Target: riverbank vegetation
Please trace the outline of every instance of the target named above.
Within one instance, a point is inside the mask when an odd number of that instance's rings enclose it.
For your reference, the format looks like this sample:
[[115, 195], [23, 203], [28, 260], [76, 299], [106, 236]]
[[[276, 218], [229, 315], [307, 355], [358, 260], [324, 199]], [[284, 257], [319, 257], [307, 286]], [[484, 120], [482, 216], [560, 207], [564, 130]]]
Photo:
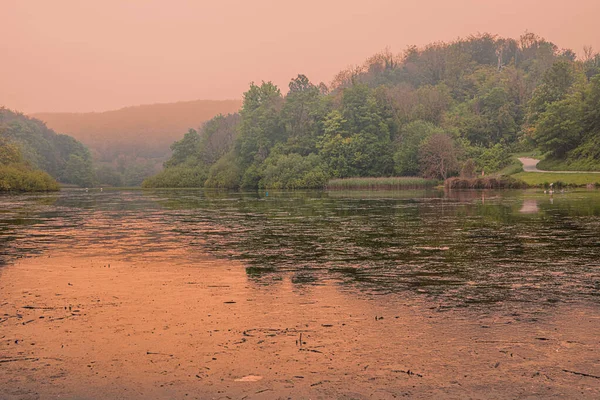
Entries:
[[[9, 169], [4, 168], [2, 176], [5, 177], [9, 174], [18, 180], [29, 176], [29, 171], [42, 170], [61, 183], [70, 184], [85, 187], [91, 186], [96, 182], [90, 153], [85, 146], [70, 136], [58, 134], [47, 127], [43, 122], [4, 108], [0, 108], [0, 153], [6, 156], [3, 166], [10, 165]], [[34, 181], [40, 180], [46, 182], [46, 178], [36, 172]]]
[[5, 192], [22, 191], [26, 192], [47, 191], [55, 191], [59, 190], [59, 184], [48, 174], [39, 170], [34, 170], [24, 165], [0, 165], [0, 192]]
[[[546, 159], [541, 161], [537, 168], [551, 170], [600, 171], [600, 74], [589, 77], [581, 64], [561, 62], [554, 65], [547, 75], [542, 85], [535, 91], [531, 102], [530, 123], [534, 138], [541, 149], [548, 152]], [[595, 67], [600, 67], [600, 61], [596, 55]]]
[[4, 138], [0, 136], [0, 192], [23, 191], [51, 191], [60, 189], [58, 183], [49, 175], [42, 171], [33, 169], [25, 162], [19, 149], [15, 144], [9, 142]]
[[507, 176], [491, 176], [489, 177], [468, 178], [460, 177], [453, 177], [446, 180], [444, 184], [445, 188], [450, 190], [463, 189], [524, 189], [529, 186], [522, 180]]
[[[493, 173], [517, 173], [522, 169], [509, 154], [539, 148], [557, 158], [579, 156], [583, 159], [598, 159], [595, 152], [600, 130], [600, 56], [589, 49], [584, 58], [578, 60], [575, 54], [531, 33], [526, 33], [516, 40], [487, 34], [477, 35], [447, 43], [434, 43], [421, 48], [411, 47], [398, 56], [386, 50], [371, 57], [362, 65], [341, 71], [329, 86], [313, 83], [303, 74], [292, 79], [285, 95], [271, 82], [253, 83], [245, 94], [239, 114], [216, 117], [197, 131], [192, 130], [172, 146], [173, 155], [159, 175], [145, 181], [144, 187], [163, 187], [187, 185], [237, 189], [275, 188], [284, 189], [324, 187], [330, 179], [403, 176], [442, 180], [458, 175], [468, 179]], [[566, 123], [561, 122], [564, 115], [569, 117]]]

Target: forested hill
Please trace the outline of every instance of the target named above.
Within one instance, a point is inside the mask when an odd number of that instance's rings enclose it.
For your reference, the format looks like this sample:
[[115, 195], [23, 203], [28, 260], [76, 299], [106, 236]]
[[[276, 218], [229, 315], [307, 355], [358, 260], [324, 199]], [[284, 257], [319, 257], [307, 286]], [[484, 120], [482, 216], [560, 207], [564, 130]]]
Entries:
[[322, 187], [328, 179], [361, 176], [417, 175], [441, 179], [461, 173], [466, 176], [499, 171], [509, 165], [511, 153], [541, 149], [549, 159], [597, 163], [600, 155], [600, 55], [587, 48], [579, 58], [572, 50], [562, 49], [531, 32], [515, 39], [482, 34], [448, 43], [433, 43], [422, 48], [410, 47], [401, 54], [382, 52], [367, 59], [363, 65], [341, 71], [329, 86], [313, 83], [303, 74], [292, 80], [286, 94], [270, 82], [251, 86], [245, 94], [240, 114], [217, 118], [204, 125], [200, 132], [191, 131], [173, 145], [173, 157], [166, 164], [163, 172], [145, 182], [145, 186], [201, 186], [235, 188], [287, 188]]
[[144, 105], [97, 113], [37, 113], [31, 115], [46, 122], [48, 126], [60, 132], [71, 135], [88, 146], [92, 152], [95, 162], [99, 168], [97, 173], [100, 183], [111, 184], [116, 186], [125, 185], [131, 186], [140, 184], [143, 178], [157, 171], [170, 154], [169, 145], [190, 128], [196, 128], [205, 121], [219, 114], [239, 111], [241, 100], [212, 101], [208, 99], [173, 103]]
[[70, 136], [59, 134], [48, 128], [43, 122], [5, 108], [0, 108], [0, 147], [4, 155], [2, 165], [24, 165], [34, 169], [38, 169], [46, 172], [61, 183], [72, 184], [83, 186], [90, 186], [94, 184], [94, 174], [91, 155], [85, 146]]

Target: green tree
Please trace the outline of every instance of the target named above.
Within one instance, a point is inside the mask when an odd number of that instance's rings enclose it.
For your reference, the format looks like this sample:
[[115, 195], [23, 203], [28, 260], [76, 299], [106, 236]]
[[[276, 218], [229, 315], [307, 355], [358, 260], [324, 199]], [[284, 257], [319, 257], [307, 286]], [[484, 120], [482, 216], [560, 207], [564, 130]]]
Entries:
[[585, 130], [600, 136], [600, 74], [591, 79], [584, 103], [584, 113], [583, 117]]
[[551, 152], [554, 157], [561, 158], [565, 156], [568, 151], [574, 149], [579, 144], [582, 133], [582, 120], [583, 114], [582, 103], [578, 95], [573, 95], [563, 100], [551, 103], [540, 116], [535, 128], [535, 139], [540, 147], [545, 151]]
[[19, 163], [23, 163], [23, 158], [19, 149], [17, 145], [9, 142], [5, 138], [0, 138], [0, 165], [5, 165]]
[[117, 171], [112, 167], [107, 165], [105, 165], [98, 168], [95, 173], [99, 185], [107, 185], [115, 187], [123, 186], [124, 181], [122, 174]]
[[283, 102], [280, 90], [277, 86], [270, 82], [264, 82], [259, 86], [252, 84], [249, 90], [244, 93], [243, 105], [241, 111], [240, 136], [236, 144], [236, 150], [243, 167], [247, 168], [254, 163], [260, 163], [265, 160], [269, 153], [270, 148], [278, 141], [283, 141], [285, 132], [281, 124], [279, 115]]
[[205, 123], [201, 130], [200, 141], [200, 157], [204, 164], [211, 165], [231, 150], [238, 135], [238, 126], [240, 122], [240, 115], [236, 113], [225, 116], [218, 115]]
[[316, 86], [311, 83], [305, 75], [298, 75], [297, 78], [291, 80], [288, 93], [281, 111], [281, 123], [285, 131], [285, 136], [287, 136], [287, 145], [291, 151], [304, 155], [310, 154], [316, 150], [316, 140], [321, 128], [320, 122], [324, 116], [326, 111], [322, 99], [322, 91]]
[[393, 155], [394, 163], [394, 170], [396, 174], [403, 176], [417, 176], [421, 171], [419, 156], [419, 151], [421, 144], [429, 138], [433, 133], [444, 133], [441, 128], [429, 122], [417, 120], [403, 127], [396, 141], [396, 150]]
[[166, 167], [170, 167], [186, 163], [190, 165], [197, 165], [199, 162], [199, 151], [200, 137], [197, 131], [193, 129], [189, 129], [189, 130], [180, 141], [176, 141], [171, 145], [172, 155], [170, 159], [163, 165]]
[[71, 154], [65, 166], [65, 171], [63, 176], [65, 183], [72, 183], [82, 187], [90, 187], [94, 185], [95, 177], [92, 165], [79, 155]]
[[539, 117], [552, 103], [557, 102], [563, 99], [569, 94], [569, 90], [575, 82], [575, 75], [573, 69], [572, 63], [565, 61], [557, 61], [544, 75], [541, 84], [535, 90], [532, 98], [529, 104], [530, 122], [535, 123]]

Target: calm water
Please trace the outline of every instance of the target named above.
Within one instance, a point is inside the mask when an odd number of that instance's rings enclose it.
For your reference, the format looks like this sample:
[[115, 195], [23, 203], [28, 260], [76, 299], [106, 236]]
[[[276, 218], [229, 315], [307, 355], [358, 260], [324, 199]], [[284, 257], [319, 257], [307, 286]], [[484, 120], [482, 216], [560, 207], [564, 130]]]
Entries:
[[424, 299], [441, 308], [503, 309], [508, 311], [528, 305], [545, 308], [556, 304], [580, 302], [595, 304], [600, 303], [600, 191], [575, 191], [550, 197], [538, 191], [498, 192], [461, 192], [450, 195], [439, 192], [395, 192], [346, 193], [342, 192], [260, 193], [207, 193], [200, 191], [72, 191], [56, 194], [0, 196], [0, 266], [8, 264], [17, 258], [38, 255], [50, 250], [114, 256], [139, 260], [176, 257], [192, 260], [206, 255], [239, 260], [245, 265], [248, 278], [256, 283], [267, 285], [290, 279], [294, 285], [339, 285], [360, 295], [373, 296], [394, 292]]

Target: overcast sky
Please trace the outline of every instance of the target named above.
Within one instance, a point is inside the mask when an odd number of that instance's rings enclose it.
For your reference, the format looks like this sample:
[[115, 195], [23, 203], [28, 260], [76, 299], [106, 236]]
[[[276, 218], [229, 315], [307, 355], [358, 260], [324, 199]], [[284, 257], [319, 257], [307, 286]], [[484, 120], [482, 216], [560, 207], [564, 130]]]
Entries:
[[350, 65], [361, 63], [366, 57], [387, 47], [399, 53], [410, 44], [423, 45], [433, 41], [446, 41], [478, 32], [491, 32], [502, 36], [517, 37], [528, 29], [565, 48], [571, 48], [581, 55], [584, 44], [600, 50], [600, 32], [598, 28], [600, 0], [364, 0], [213, 0], [0, 0], [0, 105], [25, 112], [58, 111], [102, 111], [130, 105], [198, 99], [239, 99], [251, 81], [271, 80], [285, 89], [290, 78], [300, 73], [306, 74], [312, 81], [329, 83], [337, 71]]

